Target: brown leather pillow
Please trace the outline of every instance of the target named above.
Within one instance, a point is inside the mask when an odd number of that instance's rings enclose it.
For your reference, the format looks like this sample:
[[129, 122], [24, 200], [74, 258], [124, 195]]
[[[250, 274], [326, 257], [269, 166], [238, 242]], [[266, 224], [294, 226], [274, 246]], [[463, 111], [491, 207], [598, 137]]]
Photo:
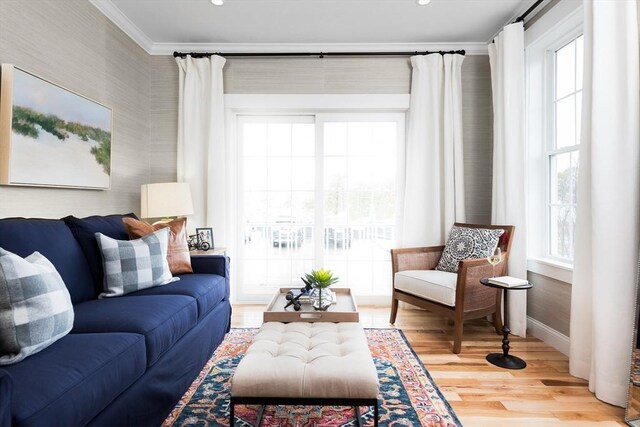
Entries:
[[186, 218], [182, 217], [166, 223], [159, 223], [152, 225], [136, 219], [124, 216], [123, 221], [131, 239], [138, 239], [159, 229], [166, 227], [170, 229], [167, 255], [167, 259], [171, 273], [173, 274], [192, 273], [191, 261], [187, 241]]

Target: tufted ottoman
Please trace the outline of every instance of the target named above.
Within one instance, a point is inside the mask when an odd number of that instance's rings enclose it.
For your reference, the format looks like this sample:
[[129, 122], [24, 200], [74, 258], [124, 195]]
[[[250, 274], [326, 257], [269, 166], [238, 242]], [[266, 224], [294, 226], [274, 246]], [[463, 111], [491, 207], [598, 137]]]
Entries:
[[360, 425], [359, 406], [374, 406], [374, 425], [378, 426], [378, 410], [377, 399], [379, 388], [377, 373], [360, 323], [307, 323], [297, 322], [289, 323], [270, 322], [264, 323], [237, 368], [231, 380], [230, 426], [234, 426], [234, 404], [261, 404], [256, 425], [260, 425], [265, 404], [284, 405], [330, 405], [355, 407], [357, 425]]

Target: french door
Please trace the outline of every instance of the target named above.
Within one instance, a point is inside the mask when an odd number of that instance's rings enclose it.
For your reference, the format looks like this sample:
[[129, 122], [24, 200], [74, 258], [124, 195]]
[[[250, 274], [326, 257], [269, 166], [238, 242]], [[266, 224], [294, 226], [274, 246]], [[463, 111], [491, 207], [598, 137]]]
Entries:
[[300, 277], [313, 268], [328, 267], [340, 278], [339, 286], [350, 287], [356, 295], [376, 296], [389, 295], [391, 286], [391, 272], [389, 250], [393, 246], [395, 238], [399, 154], [404, 142], [404, 114], [317, 114], [282, 116], [238, 116], [238, 223], [236, 296], [239, 301], [266, 301], [278, 287], [301, 287]]

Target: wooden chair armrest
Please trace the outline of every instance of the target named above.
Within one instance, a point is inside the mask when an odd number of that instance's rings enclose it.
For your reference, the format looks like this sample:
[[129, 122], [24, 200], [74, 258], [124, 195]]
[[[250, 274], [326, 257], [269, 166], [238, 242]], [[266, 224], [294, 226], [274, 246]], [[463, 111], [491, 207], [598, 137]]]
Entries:
[[499, 263], [495, 268], [488, 262], [486, 258], [465, 259], [459, 263], [458, 278], [456, 293], [456, 301], [464, 300], [464, 307], [465, 311], [475, 310], [490, 307], [497, 303], [497, 298], [500, 294], [500, 290], [482, 285], [479, 279], [490, 277], [503, 275], [506, 268], [506, 262]]
[[391, 250], [392, 266], [392, 270], [394, 274], [399, 271], [412, 270], [431, 270], [436, 267], [441, 257], [444, 246], [434, 246], [430, 247], [399, 248]]

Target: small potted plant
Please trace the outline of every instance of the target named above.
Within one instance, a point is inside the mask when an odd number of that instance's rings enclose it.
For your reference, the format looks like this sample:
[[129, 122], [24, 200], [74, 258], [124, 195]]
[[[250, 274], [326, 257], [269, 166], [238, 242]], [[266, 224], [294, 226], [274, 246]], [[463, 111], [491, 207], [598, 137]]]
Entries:
[[335, 277], [331, 271], [327, 269], [322, 268], [318, 270], [312, 270], [311, 273], [306, 273], [303, 281], [313, 287], [315, 291], [312, 296], [313, 306], [315, 310], [326, 311], [332, 302], [332, 299], [327, 296], [323, 297], [323, 290], [338, 282], [338, 277]]

